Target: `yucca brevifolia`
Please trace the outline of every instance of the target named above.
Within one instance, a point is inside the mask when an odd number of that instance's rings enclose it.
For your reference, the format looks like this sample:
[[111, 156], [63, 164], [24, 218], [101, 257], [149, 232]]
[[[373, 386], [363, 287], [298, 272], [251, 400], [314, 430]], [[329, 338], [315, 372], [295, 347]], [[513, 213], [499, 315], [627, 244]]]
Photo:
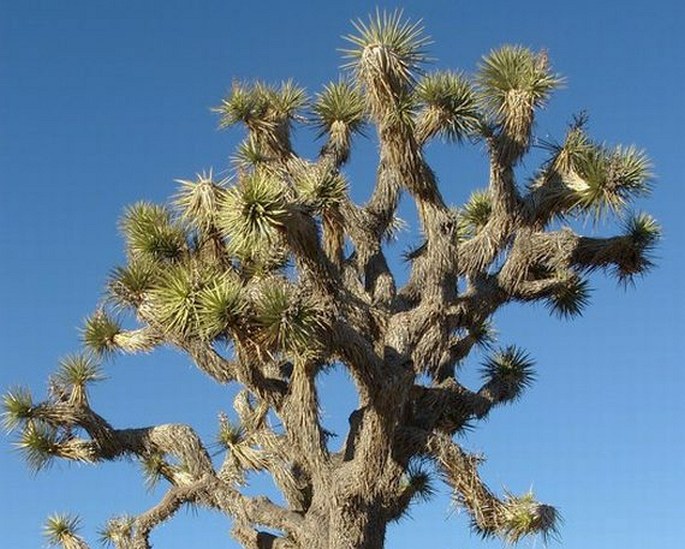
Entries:
[[[414, 500], [431, 496], [433, 475], [449, 485], [479, 533], [515, 541], [528, 534], [554, 533], [558, 513], [529, 494], [497, 496], [477, 476], [478, 458], [465, 452], [452, 437], [499, 405], [516, 400], [534, 379], [532, 359], [517, 346], [494, 347], [490, 318], [497, 309], [510, 302], [543, 302], [558, 316], [576, 316], [588, 302], [587, 274], [601, 269], [625, 282], [646, 271], [660, 229], [650, 216], [623, 213], [630, 200], [649, 191], [649, 160], [637, 149], [602, 145], [588, 137], [584, 120], [576, 119], [561, 142], [543, 144], [549, 156], [527, 187], [517, 184], [514, 172], [532, 145], [535, 115], [562, 80], [551, 69], [547, 55], [508, 45], [485, 55], [474, 79], [457, 72], [423, 72], [425, 39], [421, 27], [394, 13], [355, 23], [345, 78], [330, 84], [310, 102], [296, 85], [237, 84], [218, 108], [222, 127], [244, 124], [248, 134], [235, 156], [235, 176], [216, 182], [211, 173], [184, 182], [170, 207], [139, 202], [126, 211], [121, 223], [129, 262], [113, 271], [108, 287], [109, 301], [88, 320], [83, 331], [87, 352], [64, 359], [46, 400], [35, 405], [29, 392], [20, 388], [5, 395], [6, 425], [20, 430], [19, 445], [31, 466], [39, 468], [55, 457], [92, 463], [127, 457], [141, 460], [149, 482], [164, 481], [170, 487], [158, 505], [139, 516], [113, 519], [103, 530], [103, 539], [120, 548], [148, 548], [150, 532], [186, 504], [215, 508], [232, 518], [233, 536], [246, 547], [375, 548], [383, 546], [387, 524], [403, 515]], [[226, 451], [222, 463], [213, 463], [203, 441], [185, 424], [118, 430], [95, 412], [87, 396], [87, 385], [101, 378], [97, 359], [110, 354], [147, 352], [166, 344], [189, 354], [202, 372], [222, 384], [239, 383], [233, 417], [220, 413], [217, 440]], [[455, 143], [478, 141], [488, 154], [489, 174], [486, 185], [460, 209], [446, 205], [422, 148], [436, 137]], [[360, 398], [342, 447], [332, 447], [319, 417], [315, 377], [330, 366], [348, 370]], [[353, 137], [367, 126], [375, 126], [380, 146], [377, 177], [370, 199], [363, 206], [351, 202], [343, 172]], [[423, 243], [408, 254], [409, 280], [399, 288], [386, 258], [385, 241], [397, 223], [395, 214], [402, 192], [416, 202]], [[625, 233], [608, 238], [582, 237], [560, 221], [617, 214], [624, 220]], [[304, 160], [293, 151], [289, 131], [307, 115], [326, 139], [318, 159]], [[268, 471], [283, 494], [284, 505], [243, 495], [239, 489], [249, 471]], [[459, 383], [455, 369], [477, 345], [491, 351], [482, 368], [483, 386], [473, 391]], [[54, 516], [47, 527], [50, 540], [66, 547], [83, 547], [74, 519]], [[125, 331], [116, 319], [116, 310], [132, 311], [141, 327]]]

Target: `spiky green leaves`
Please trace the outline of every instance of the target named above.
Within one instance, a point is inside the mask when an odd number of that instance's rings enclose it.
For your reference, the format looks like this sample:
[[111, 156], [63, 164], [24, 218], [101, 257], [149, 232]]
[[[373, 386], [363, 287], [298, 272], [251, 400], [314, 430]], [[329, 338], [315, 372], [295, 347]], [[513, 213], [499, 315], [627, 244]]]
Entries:
[[477, 98], [469, 80], [462, 73], [446, 72], [435, 72], [424, 77], [418, 84], [414, 92], [417, 102], [421, 108], [416, 125], [416, 134], [419, 142], [424, 143], [434, 136], [438, 136], [449, 142], [459, 142], [474, 134], [481, 124]]
[[275, 244], [278, 239], [279, 231], [284, 225], [289, 216], [289, 211], [284, 196], [283, 183], [262, 173], [255, 173], [243, 177], [239, 183], [228, 191], [219, 218], [219, 228], [229, 240], [228, 245], [229, 250], [240, 258], [249, 258], [263, 248]]
[[590, 139], [584, 129], [585, 119], [580, 119], [574, 123], [567, 133], [562, 145], [549, 145], [555, 154], [551, 163], [554, 170], [563, 174], [569, 173], [575, 166], [580, 164], [585, 156], [591, 153], [595, 146]]
[[95, 353], [99, 355], [105, 355], [114, 352], [117, 348], [115, 340], [115, 336], [121, 332], [121, 327], [117, 320], [103, 310], [98, 310], [93, 315], [86, 319], [82, 334], [82, 338], [85, 345]]
[[295, 118], [297, 112], [305, 106], [307, 99], [305, 91], [289, 80], [276, 87], [259, 82], [253, 84], [235, 83], [229, 96], [215, 109], [221, 116], [220, 127], [225, 128], [241, 122], [253, 129], [271, 130], [278, 124]]
[[263, 451], [251, 445], [244, 427], [239, 423], [231, 421], [223, 412], [219, 417], [219, 431], [217, 435], [217, 444], [229, 452], [229, 458], [238, 470], [262, 470], [265, 466], [267, 461]]
[[617, 278], [620, 283], [629, 283], [633, 281], [636, 275], [645, 274], [653, 265], [652, 253], [658, 242], [661, 235], [661, 228], [654, 218], [647, 214], [642, 213], [629, 215], [623, 222], [624, 230], [624, 235], [609, 238], [597, 238], [581, 237], [578, 241], [578, 245], [573, 257], [574, 265], [586, 272], [590, 272], [602, 269], [606, 270]]
[[15, 429], [26, 421], [31, 418], [34, 406], [31, 394], [29, 390], [21, 387], [17, 387], [8, 391], [3, 396], [3, 411], [2, 418], [3, 426], [7, 431], [11, 431]]
[[656, 220], [650, 215], [645, 213], [639, 213], [631, 216], [624, 222], [624, 231], [642, 251], [651, 251], [661, 236], [662, 231], [660, 226]]
[[[22, 454], [29, 468], [35, 472], [49, 465], [54, 458], [59, 457], [79, 461], [93, 461], [92, 448], [85, 442], [74, 438], [71, 430], [59, 430], [54, 424], [72, 425], [74, 421], [73, 416], [69, 410], [49, 408], [42, 404], [34, 404], [29, 391], [22, 389], [14, 389], [3, 395], [3, 424], [6, 429], [11, 430], [21, 427], [21, 431], [14, 445]], [[77, 393], [71, 404], [82, 403], [85, 396], [85, 385], [100, 378], [99, 372], [89, 367], [83, 368], [73, 362], [81, 362], [77, 357], [64, 360], [58, 375], [62, 375], [67, 383], [75, 382], [81, 385], [59, 386], [60, 395], [65, 395], [65, 391], [72, 390], [72, 397]]]
[[248, 85], [239, 83], [234, 83], [230, 94], [227, 98], [223, 99], [221, 105], [215, 109], [220, 115], [220, 128], [226, 128], [240, 122], [248, 124], [255, 124], [260, 122], [264, 117], [268, 107], [268, 103], [264, 93], [262, 93], [262, 87], [258, 85], [252, 87]]
[[635, 275], [643, 274], [654, 266], [652, 255], [653, 251], [661, 237], [662, 231], [660, 226], [653, 217], [645, 213], [632, 214], [623, 221], [624, 233], [627, 238], [627, 246], [622, 247], [615, 259], [615, 274], [621, 282], [630, 282]]
[[620, 214], [631, 201], [649, 194], [652, 182], [651, 163], [646, 154], [632, 146], [626, 147], [621, 146], [611, 147], [593, 142], [586, 134], [584, 128], [576, 123], [568, 132], [563, 144], [543, 143], [554, 154], [532, 186], [533, 205], [538, 218], [547, 220], [554, 215], [589, 215], [597, 221], [610, 212]]
[[546, 52], [535, 53], [525, 47], [507, 45], [491, 52], [483, 58], [476, 77], [483, 106], [494, 124], [501, 128], [504, 139], [501, 143], [509, 161], [514, 161], [528, 149], [535, 110], [545, 104], [552, 91], [562, 83], [562, 79], [551, 71]]
[[269, 100], [270, 104], [276, 115], [286, 119], [291, 119], [295, 117], [298, 111], [306, 105], [307, 101], [307, 95], [304, 89], [296, 85], [292, 80], [282, 82], [279, 88], [267, 88], [266, 94]]
[[56, 429], [41, 422], [33, 421], [29, 421], [25, 424], [18, 441], [14, 443], [15, 447], [21, 452], [29, 468], [33, 471], [38, 471], [46, 467], [57, 454], [60, 440], [59, 434]]
[[524, 537], [529, 535], [540, 534], [545, 542], [556, 535], [560, 518], [558, 512], [554, 507], [536, 502], [533, 492], [529, 492], [521, 496], [508, 495], [504, 503], [504, 523], [502, 527], [502, 535], [509, 542], [515, 544]]
[[192, 332], [196, 326], [195, 302], [197, 293], [201, 284], [194, 269], [186, 265], [178, 265], [167, 270], [160, 278], [159, 282], [149, 293], [150, 299], [149, 306], [156, 323], [164, 332], [186, 334]]
[[245, 430], [241, 424], [237, 422], [232, 422], [223, 412], [219, 417], [219, 430], [217, 434], [216, 441], [218, 445], [225, 449], [230, 449], [243, 441], [245, 437]]
[[625, 148], [620, 146], [610, 149], [596, 145], [576, 154], [573, 169], [565, 181], [567, 185], [573, 192], [575, 209], [593, 214], [597, 220], [607, 211], [619, 212], [631, 199], [649, 194], [651, 179], [651, 164], [644, 152], [632, 147]]
[[332, 139], [344, 140], [345, 144], [350, 134], [361, 131], [365, 122], [366, 104], [363, 96], [359, 89], [346, 81], [342, 80], [337, 82], [326, 85], [321, 93], [317, 94], [316, 99], [312, 107], [313, 119], [315, 126], [319, 131], [319, 137], [329, 132]]
[[226, 191], [222, 184], [214, 182], [211, 173], [199, 175], [195, 181], [178, 180], [180, 188], [174, 200], [174, 204], [180, 213], [181, 220], [201, 234], [206, 235], [214, 230], [217, 224], [217, 217]]
[[546, 299], [546, 305], [551, 312], [562, 318], [570, 318], [580, 316], [590, 301], [591, 289], [588, 281], [584, 280], [577, 276], [573, 276], [560, 281], [559, 287], [551, 296]]
[[551, 72], [547, 55], [544, 51], [536, 53], [526, 48], [519, 46], [506, 45], [491, 52], [483, 58], [477, 77], [478, 84], [485, 104], [495, 116], [506, 116], [507, 93], [514, 91], [520, 91], [529, 94], [533, 106], [540, 106], [544, 104], [553, 90], [564, 82], [558, 75]]
[[403, 477], [403, 483], [410, 492], [412, 499], [418, 499], [425, 502], [429, 501], [436, 494], [431, 478], [430, 472], [419, 464], [411, 464]]
[[241, 171], [253, 170], [259, 168], [263, 168], [268, 171], [269, 167], [269, 161], [273, 159], [268, 153], [264, 146], [254, 136], [250, 135], [241, 143], [237, 146], [236, 151], [232, 157], [233, 164]]
[[478, 324], [468, 328], [468, 334], [476, 346], [480, 347], [482, 349], [490, 349], [497, 339], [497, 331], [491, 320], [487, 319]]
[[294, 170], [294, 186], [300, 200], [303, 204], [319, 213], [323, 213], [337, 208], [343, 203], [347, 196], [347, 183], [345, 179], [340, 173], [332, 171], [324, 166], [313, 165], [301, 163]]
[[382, 116], [389, 112], [394, 112], [397, 102], [407, 95], [417, 74], [421, 72], [421, 66], [427, 61], [425, 48], [431, 40], [423, 34], [423, 28], [420, 22], [413, 23], [405, 19], [401, 11], [387, 12], [378, 11], [366, 22], [359, 20], [353, 23], [358, 34], [344, 37], [354, 45], [351, 49], [343, 50], [345, 56], [351, 60], [346, 66], [352, 69], [368, 94], [372, 113]]
[[51, 381], [62, 390], [69, 393], [69, 403], [76, 405], [87, 405], [88, 402], [86, 390], [87, 385], [106, 379], [99, 365], [99, 363], [93, 356], [85, 354], [68, 355], [60, 361], [58, 370], [54, 375]]
[[196, 300], [197, 316], [201, 335], [208, 339], [213, 339], [225, 333], [232, 326], [236, 326], [239, 322], [244, 313], [246, 306], [240, 282], [236, 277], [227, 273], [217, 277], [210, 281], [198, 292]]
[[194, 479], [186, 462], [173, 455], [154, 450], [139, 455], [142, 472], [147, 489], [153, 489], [161, 479], [166, 479], [171, 483], [178, 486], [193, 482]]
[[108, 296], [115, 305], [122, 308], [131, 307], [135, 309], [141, 304], [147, 291], [152, 287], [157, 275], [154, 263], [153, 262], [142, 259], [132, 261], [127, 265], [114, 268], [110, 275], [108, 283]]
[[58, 546], [64, 549], [85, 549], [87, 546], [83, 540], [78, 534], [81, 525], [81, 521], [79, 517], [66, 514], [56, 514], [49, 516], [44, 526], [43, 532], [49, 546]]
[[123, 516], [110, 519], [99, 532], [100, 537], [100, 541], [103, 545], [111, 547], [127, 547], [121, 543], [130, 540], [135, 522], [135, 518], [130, 516]]
[[100, 367], [99, 362], [89, 355], [83, 354], [75, 354], [67, 356], [60, 361], [58, 370], [55, 376], [55, 380], [66, 386], [72, 386], [77, 385], [82, 386], [105, 379]]
[[306, 356], [317, 352], [317, 345], [318, 335], [323, 326], [323, 314], [316, 302], [311, 297], [298, 295], [294, 289], [284, 284], [276, 283], [272, 284], [264, 284], [254, 303], [255, 321], [258, 328], [258, 339], [261, 344], [270, 349], [302, 356]]
[[480, 229], [482, 229], [490, 218], [492, 211], [492, 201], [488, 191], [474, 191], [460, 213], [460, 217], [467, 226], [468, 232], [475, 235]]
[[126, 240], [128, 253], [132, 260], [150, 260], [154, 261], [175, 260], [181, 257], [186, 247], [185, 233], [177, 226], [173, 224], [170, 213], [165, 207], [145, 202], [139, 202], [128, 208], [125, 212], [120, 224], [122, 232]]
[[156, 284], [150, 291], [147, 306], [156, 326], [164, 333], [199, 336], [211, 340], [225, 333], [227, 329], [238, 322], [244, 310], [244, 303], [240, 281], [231, 273], [222, 273], [202, 264], [180, 264], [172, 267], [162, 274]]
[[481, 376], [486, 381], [488, 390], [492, 399], [497, 403], [510, 402], [520, 397], [524, 390], [530, 386], [536, 378], [533, 370], [534, 362], [525, 351], [515, 346], [509, 346], [498, 351], [487, 359], [483, 364], [481, 370]]

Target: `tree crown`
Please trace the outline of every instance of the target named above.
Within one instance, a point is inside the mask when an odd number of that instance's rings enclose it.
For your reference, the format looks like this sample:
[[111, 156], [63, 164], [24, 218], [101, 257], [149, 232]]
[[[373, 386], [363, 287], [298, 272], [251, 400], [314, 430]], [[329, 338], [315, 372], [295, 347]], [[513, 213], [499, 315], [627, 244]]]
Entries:
[[[148, 482], [166, 481], [170, 489], [157, 506], [136, 517], [114, 518], [102, 531], [103, 540], [119, 548], [149, 547], [150, 532], [184, 505], [197, 504], [220, 510], [233, 518], [233, 536], [247, 547], [381, 547], [386, 525], [402, 516], [414, 500], [430, 498], [435, 474], [454, 490], [455, 500], [469, 512], [474, 529], [485, 536], [497, 535], [514, 542], [529, 534], [553, 535], [559, 514], [530, 494], [497, 496], [478, 477], [478, 458], [465, 452], [452, 438], [499, 406], [519, 399], [535, 379], [533, 359], [517, 346], [496, 347], [491, 316], [510, 302], [541, 302], [562, 318], [580, 315], [590, 299], [588, 275], [601, 270], [625, 283], [649, 270], [661, 230], [651, 215], [627, 211], [632, 200], [650, 192], [652, 178], [649, 158], [635, 147], [611, 146], [590, 139], [585, 117], [576, 117], [559, 143], [535, 140], [535, 116], [564, 80], [552, 70], [548, 54], [506, 45], [485, 55], [474, 77], [451, 71], [426, 72], [428, 40], [420, 24], [407, 21], [400, 12], [378, 12], [367, 21], [357, 21], [348, 40], [346, 72], [311, 99], [295, 84], [236, 83], [217, 109], [220, 127], [244, 126], [247, 136], [236, 152], [231, 177], [218, 180], [211, 171], [183, 181], [168, 206], [141, 202], [126, 209], [120, 224], [128, 261], [111, 272], [103, 304], [86, 320], [82, 335], [86, 352], [65, 358], [52, 378], [48, 397], [37, 404], [27, 389], [15, 389], [4, 395], [5, 427], [19, 432], [17, 446], [35, 470], [57, 458], [92, 463], [128, 457], [141, 461]], [[221, 384], [239, 383], [232, 416], [220, 414], [216, 442], [224, 451], [219, 463], [189, 425], [164, 425], [133, 429], [116, 429], [92, 409], [87, 387], [103, 379], [101, 360], [116, 355], [151, 351], [164, 344], [188, 354], [200, 370]], [[458, 145], [475, 142], [486, 151], [490, 169], [485, 186], [460, 207], [447, 206], [423, 150], [435, 138]], [[331, 366], [348, 370], [360, 398], [342, 447], [334, 448], [319, 418], [316, 377]], [[402, 194], [415, 201], [423, 242], [405, 256], [410, 269], [407, 282], [399, 286], [386, 257], [387, 238], [397, 223], [396, 212]], [[379, 160], [375, 185], [366, 204], [353, 203], [344, 171], [356, 135], [374, 130], [379, 138]], [[77, 533], [79, 519], [59, 514], [47, 520], [48, 541], [66, 548], [87, 546]], [[245, 496], [240, 489], [249, 471], [267, 471], [273, 477], [286, 503]], [[317, 158], [303, 159], [291, 146], [292, 127], [311, 123], [325, 141]], [[569, 220], [621, 218], [623, 233], [609, 237], [582, 236], [570, 227]], [[474, 390], [461, 385], [457, 368], [477, 346], [490, 351], [481, 368], [482, 386]], [[516, 168], [537, 143], [549, 154], [527, 186], [516, 182]], [[131, 318], [139, 324], [134, 330], [123, 327]]]

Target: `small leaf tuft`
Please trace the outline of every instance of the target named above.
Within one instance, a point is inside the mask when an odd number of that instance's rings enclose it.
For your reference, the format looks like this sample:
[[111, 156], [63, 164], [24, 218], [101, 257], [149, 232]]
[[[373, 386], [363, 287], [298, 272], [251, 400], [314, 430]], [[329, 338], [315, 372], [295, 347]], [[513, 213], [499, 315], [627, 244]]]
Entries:
[[185, 235], [181, 228], [175, 226], [172, 222], [170, 213], [165, 207], [146, 202], [138, 202], [125, 210], [120, 226], [127, 242], [128, 253], [132, 259], [149, 259], [155, 261], [176, 260], [181, 257], [186, 246]]
[[3, 426], [8, 432], [13, 430], [31, 418], [34, 407], [31, 394], [28, 389], [21, 387], [11, 389], [3, 395]]
[[285, 202], [283, 185], [278, 181], [264, 174], [256, 173], [245, 176], [236, 187], [231, 188], [228, 192], [219, 217], [219, 226], [224, 235], [229, 238], [229, 250], [240, 257], [249, 257], [255, 249], [276, 241], [278, 236], [278, 229], [282, 226], [290, 215]]
[[435, 134], [448, 142], [461, 142], [466, 138], [475, 135], [481, 124], [481, 119], [475, 93], [468, 79], [462, 73], [444, 72], [435, 72], [424, 77], [418, 84], [414, 92], [419, 103], [423, 107], [419, 115], [417, 123], [417, 135], [420, 142], [425, 142]]
[[63, 514], [55, 514], [49, 516], [44, 526], [44, 534], [49, 545], [54, 546], [60, 546], [64, 549], [84, 549], [86, 546], [82, 539], [76, 534], [81, 526], [81, 521], [78, 516]]
[[549, 310], [561, 318], [570, 318], [580, 316], [590, 301], [590, 296], [592, 291], [587, 280], [586, 281], [576, 276], [564, 281], [559, 288], [551, 297], [546, 300], [546, 304]]
[[366, 111], [366, 103], [361, 91], [345, 80], [340, 81], [326, 85], [321, 93], [317, 94], [316, 99], [312, 107], [313, 123], [319, 131], [319, 138], [327, 133], [335, 134], [343, 129], [346, 135], [361, 132], [365, 123]]
[[85, 345], [96, 354], [101, 355], [108, 355], [116, 350], [115, 336], [121, 332], [121, 327], [117, 320], [116, 320], [103, 310], [98, 310], [93, 315], [86, 319], [82, 334], [82, 339]]
[[496, 402], [508, 402], [518, 399], [525, 389], [532, 385], [536, 377], [533, 370], [534, 362], [524, 350], [512, 345], [498, 351], [484, 362], [480, 371], [483, 379], [487, 382]]

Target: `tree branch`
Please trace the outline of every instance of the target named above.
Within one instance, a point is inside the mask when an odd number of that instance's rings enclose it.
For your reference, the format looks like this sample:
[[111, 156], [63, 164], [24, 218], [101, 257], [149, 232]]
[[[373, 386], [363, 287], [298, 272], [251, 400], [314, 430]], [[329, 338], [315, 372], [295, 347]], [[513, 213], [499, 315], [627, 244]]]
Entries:
[[497, 498], [481, 480], [476, 469], [482, 459], [466, 453], [448, 437], [443, 435], [427, 434], [425, 442], [425, 451], [428, 458], [433, 460], [442, 473], [445, 481], [455, 490], [457, 500], [468, 512], [471, 517], [473, 528], [485, 536], [497, 535], [511, 542], [516, 542], [522, 537], [539, 533], [545, 537], [555, 533], [559, 514], [553, 507], [536, 502], [530, 493], [520, 497], [509, 495], [503, 500]]

